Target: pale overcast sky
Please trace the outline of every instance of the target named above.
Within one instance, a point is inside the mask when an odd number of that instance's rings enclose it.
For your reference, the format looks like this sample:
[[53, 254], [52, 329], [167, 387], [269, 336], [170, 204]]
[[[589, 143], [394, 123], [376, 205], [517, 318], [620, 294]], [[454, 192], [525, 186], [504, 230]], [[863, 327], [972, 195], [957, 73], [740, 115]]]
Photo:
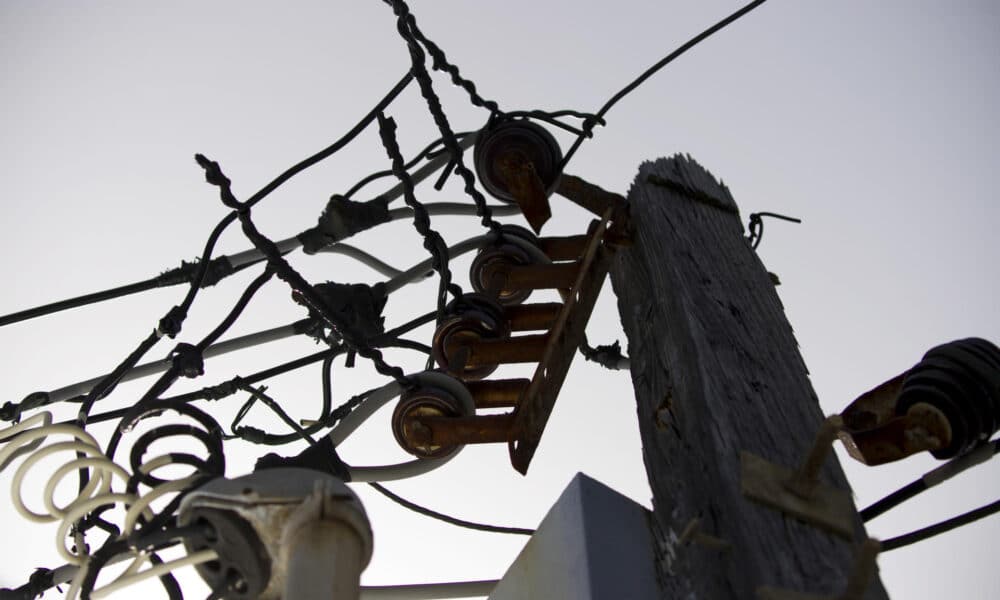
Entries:
[[[838, 412], [858, 394], [909, 367], [937, 343], [975, 334], [999, 342], [996, 226], [1000, 216], [991, 179], [999, 169], [1000, 9], [994, 2], [773, 0], [685, 56], [616, 106], [566, 170], [625, 194], [642, 160], [685, 151], [726, 181], [744, 214], [764, 210], [800, 217], [802, 225], [769, 222], [759, 253], [783, 283], [779, 290], [825, 412]], [[6, 278], [0, 314], [142, 279], [194, 258], [225, 209], [191, 157], [198, 151], [219, 162], [244, 198], [296, 161], [322, 148], [351, 127], [406, 71], [410, 60], [387, 5], [369, 2], [5, 2], [0, 5], [0, 223], [0, 271]], [[504, 109], [593, 110], [643, 69], [742, 3], [719, 0], [580, 2], [411, 1], [419, 23], [484, 94]], [[469, 448], [450, 465], [424, 477], [388, 486], [419, 503], [471, 520], [533, 528], [574, 474], [580, 470], [649, 506], [629, 377], [577, 359], [527, 478], [512, 471], [503, 445]], [[98, 375], [116, 365], [184, 293], [175, 287], [0, 328], [0, 367], [7, 401]], [[521, 537], [468, 532], [408, 512], [357, 486], [374, 526], [376, 551], [364, 584], [411, 583], [500, 577], [525, 542]], [[1000, 584], [989, 550], [1000, 533], [1000, 518], [880, 557], [882, 579], [893, 598], [995, 598]], [[373, 127], [341, 154], [296, 178], [253, 213], [264, 233], [282, 239], [313, 225], [328, 196], [388, 164]], [[989, 463], [871, 523], [870, 533], [886, 539], [992, 501], [1000, 495], [1000, 466]], [[57, 565], [53, 526], [25, 523], [5, 504], [0, 586], [20, 586], [35, 567]], [[316, 351], [310, 339], [293, 339], [211, 362], [204, 378], [177, 388], [197, 388]], [[936, 465], [928, 455], [874, 470], [849, 462], [840, 452], [861, 508]], [[294, 321], [304, 315], [276, 280], [267, 286], [229, 335], [238, 335]], [[196, 341], [220, 320], [253, 275], [243, 274], [201, 293], [181, 341]], [[397, 267], [409, 266], [425, 255], [411, 225], [397, 222], [353, 240]], [[389, 430], [388, 414], [380, 414], [342, 447], [348, 463], [377, 464], [404, 458]], [[438, 136], [415, 85], [390, 106], [407, 157]], [[316, 413], [320, 374], [315, 367], [272, 381], [270, 390], [299, 418]], [[313, 281], [375, 282], [379, 276], [341, 257], [296, 255], [293, 263]], [[456, 130], [478, 129], [488, 116], [439, 75], [436, 85]], [[388, 323], [398, 324], [433, 307], [435, 285], [424, 283], [389, 299]], [[625, 341], [609, 285], [588, 328], [593, 342]], [[361, 363], [353, 371], [337, 365], [333, 392], [337, 402], [383, 381]], [[557, 199], [546, 234], [582, 233], [589, 216]], [[228, 475], [244, 474], [262, 449], [232, 441], [227, 447]], [[475, 219], [434, 220], [450, 243], [478, 233]], [[419, 189], [422, 202], [463, 200], [455, 179], [439, 194], [427, 184]], [[105, 406], [128, 406], [151, 382], [123, 385]], [[250, 246], [235, 226], [220, 241], [219, 253], [237, 252]], [[227, 426], [241, 397], [209, 408]], [[393, 352], [389, 358], [419, 370], [420, 358]], [[456, 280], [467, 288], [467, 261], [456, 261]], [[206, 593], [197, 577], [187, 576], [193, 598]], [[148, 357], [163, 357], [171, 347], [164, 341]], [[58, 406], [57, 418], [74, 415], [75, 406]], [[254, 423], [270, 423], [261, 409]]]

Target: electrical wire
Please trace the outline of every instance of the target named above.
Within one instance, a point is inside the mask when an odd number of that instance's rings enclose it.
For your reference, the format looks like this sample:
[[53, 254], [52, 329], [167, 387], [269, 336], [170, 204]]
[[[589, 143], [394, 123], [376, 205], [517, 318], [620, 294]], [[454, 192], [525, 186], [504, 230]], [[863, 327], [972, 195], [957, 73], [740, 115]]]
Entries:
[[84, 306], [153, 289], [159, 286], [156, 278], [146, 280], [73, 298], [56, 302], [6, 315], [0, 317], [0, 327], [70, 309]]
[[476, 92], [475, 85], [470, 81], [462, 79], [456, 66], [450, 65], [439, 48], [424, 36], [417, 26], [416, 21], [404, 0], [388, 0], [397, 18], [397, 29], [407, 46], [411, 60], [411, 72], [419, 87], [434, 121], [441, 135], [442, 142], [451, 158], [455, 172], [463, 179], [465, 192], [472, 198], [478, 210], [482, 225], [495, 231], [500, 227], [492, 219], [492, 215], [484, 197], [475, 186], [475, 175], [465, 166], [462, 156], [462, 150], [442, 107], [425, 64], [426, 56], [420, 44], [421, 40], [431, 53], [435, 63], [435, 68], [445, 69], [452, 77], [452, 81], [468, 92], [474, 105], [487, 107], [493, 116], [500, 112], [495, 103], [482, 99]]
[[[142, 357], [163, 335], [176, 336], [207, 274], [214, 246], [224, 230], [237, 218], [237, 211], [232, 211], [217, 224], [207, 240], [195, 276], [183, 301], [172, 309], [160, 322], [159, 326], [113, 371], [91, 390], [80, 409], [77, 420], [78, 425], [83, 427], [94, 403], [112, 391], [124, 374], [137, 364]], [[249, 209], [279, 187], [285, 182], [304, 170], [339, 151], [359, 134], [402, 92], [412, 79], [412, 75], [408, 72], [351, 130], [331, 145], [287, 169], [247, 200], [245, 206]]]
[[[141, 532], [129, 537], [110, 540], [92, 555], [89, 561], [72, 575], [72, 586], [67, 596], [67, 600], [72, 600], [78, 590], [84, 599], [93, 597], [94, 592], [104, 595], [150, 577], [159, 577], [172, 600], [180, 600], [182, 596], [180, 589], [172, 575], [172, 571], [190, 565], [192, 560], [198, 560], [206, 556], [193, 554], [165, 564], [158, 556], [156, 552], [188, 539], [204, 540], [208, 535], [216, 535], [204, 525], [189, 525], [182, 527], [173, 527], [147, 532]], [[96, 580], [103, 568], [120, 560], [134, 558], [133, 562], [124, 573], [120, 574], [118, 579], [105, 587], [95, 591]], [[151, 569], [140, 573], [138, 570], [146, 558], [155, 566]], [[143, 575], [124, 582], [120, 580], [133, 575]]]
[[86, 424], [88, 415], [94, 403], [110, 394], [118, 384], [123, 376], [134, 367], [145, 354], [165, 335], [173, 338], [181, 331], [182, 325], [204, 279], [214, 247], [225, 228], [235, 219], [234, 213], [230, 213], [219, 222], [208, 237], [199, 265], [197, 274], [190, 284], [188, 292], [181, 303], [171, 308], [151, 334], [146, 338], [109, 374], [90, 390], [78, 412], [76, 423], [82, 429]]
[[755, 0], [715, 24], [694, 37], [653, 65], [615, 94], [596, 112], [593, 119], [584, 123], [584, 133], [577, 138], [564, 156], [556, 172], [562, 172], [565, 167], [576, 152], [584, 140], [590, 137], [594, 125], [603, 120], [608, 111], [622, 99], [633, 91], [657, 72], [698, 44], [748, 13], [763, 4], [767, 0]]
[[881, 542], [881, 551], [886, 552], [907, 546], [955, 529], [1000, 512], [1000, 500], [928, 527], [910, 533], [886, 540]]
[[[335, 412], [343, 415], [329, 433], [328, 437], [334, 446], [338, 447], [368, 419], [381, 408], [401, 394], [403, 389], [399, 384], [393, 382], [367, 392], [362, 396], [353, 398]], [[453, 452], [443, 457], [432, 459], [422, 458], [392, 465], [360, 466], [345, 464], [351, 481], [359, 482], [385, 481], [402, 479], [421, 475], [441, 467], [453, 458], [462, 450], [464, 446], [458, 446]]]
[[795, 223], [802, 223], [801, 219], [787, 216], [771, 212], [758, 212], [750, 214], [748, 227], [749, 231], [748, 241], [752, 249], [757, 249], [762, 239], [764, 230], [764, 223], [761, 217], [769, 217]]
[[[421, 262], [389, 280], [385, 282], [386, 294], [392, 294], [408, 284], [422, 280], [425, 274], [433, 265], [433, 258]], [[482, 244], [495, 240], [497, 237], [493, 232], [465, 240], [448, 248], [448, 255], [453, 258], [480, 248]]]
[[268, 195], [297, 174], [331, 156], [347, 145], [374, 121], [380, 113], [384, 111], [409, 84], [413, 79], [413, 75], [408, 71], [383, 98], [349, 131], [334, 143], [289, 168], [248, 199], [245, 204], [247, 208], [251, 208]]
[[[440, 202], [438, 203], [431, 203], [424, 205], [429, 215], [434, 216], [472, 216], [476, 214], [476, 208], [472, 206], [465, 204], [450, 202]], [[513, 216], [522, 214], [520, 208], [515, 204], [500, 204], [496, 205], [489, 205], [490, 210], [497, 216]], [[413, 217], [413, 211], [408, 206], [389, 210], [390, 220]]]
[[[208, 358], [219, 356], [239, 350], [301, 334], [309, 333], [315, 324], [312, 319], [303, 319], [290, 324], [234, 338], [211, 345], [204, 350], [203, 357]], [[102, 377], [96, 377], [56, 389], [31, 393], [17, 406], [11, 406], [10, 415], [24, 411], [42, 407], [67, 400], [77, 399], [101, 381]], [[120, 382], [130, 381], [165, 371], [170, 367], [172, 360], [168, 358], [139, 364], [122, 376]]]
[[360, 586], [360, 600], [439, 600], [451, 598], [484, 597], [490, 595], [499, 582], [498, 580], [482, 580], [478, 581], [471, 581], [440, 583], [410, 584], [383, 586]]
[[232, 193], [230, 180], [226, 177], [217, 163], [199, 154], [194, 157], [199, 165], [204, 169], [207, 182], [219, 189], [221, 201], [227, 206], [233, 208], [241, 223], [244, 234], [265, 256], [270, 269], [291, 288], [297, 296], [296, 300], [305, 305], [348, 346], [351, 351], [369, 360], [380, 374], [390, 377], [405, 384], [409, 384], [402, 369], [387, 363], [378, 349], [368, 345], [351, 324], [329, 305], [328, 301], [295, 269], [285, 260], [273, 241], [260, 232], [252, 219], [249, 201], [244, 203], [239, 202]]
[[924, 474], [921, 478], [912, 482], [865, 508], [859, 513], [863, 523], [873, 519], [898, 506], [904, 502], [970, 468], [983, 463], [1000, 453], [1000, 439], [983, 444], [971, 451], [953, 459], [937, 468]]
[[[427, 178], [430, 174], [449, 163], [451, 157], [439, 155], [411, 174], [411, 178], [415, 185]], [[255, 263], [264, 259], [264, 255], [258, 248], [252, 248], [229, 256], [229, 262], [237, 269], [249, 264]], [[302, 246], [301, 236], [294, 236], [274, 243], [280, 253], [285, 254]], [[401, 183], [378, 196], [388, 204], [402, 196], [403, 190]], [[472, 145], [476, 138], [476, 134], [470, 134], [462, 139], [459, 146], [463, 151]], [[390, 212], [392, 218], [409, 218], [410, 212], [401, 213], [396, 211], [408, 210], [410, 209], [395, 209]], [[509, 214], [516, 214], [517, 211]]]
[[181, 376], [195, 377], [203, 373], [203, 352], [234, 324], [254, 296], [275, 273], [269, 268], [250, 283], [226, 317], [196, 345], [178, 345], [171, 365], [122, 419], [118, 429], [125, 431], [131, 429], [154, 404], [159, 397]]
[[[397, 27], [410, 52], [411, 70], [349, 131], [331, 145], [288, 168], [244, 202], [237, 201], [219, 164], [197, 155], [209, 183], [218, 187], [223, 204], [231, 210], [214, 226], [198, 261], [149, 280], [0, 317], [0, 325], [150, 289], [170, 281], [190, 284], [182, 301], [168, 311], [151, 334], [106, 377], [77, 384], [89, 387], [74, 424], [51, 424], [51, 414], [43, 412], [0, 432], [0, 440], [10, 439], [0, 451], [0, 469], [28, 454], [15, 475], [16, 508], [36, 519], [59, 520], [60, 554], [78, 568], [69, 593], [98, 599], [144, 578], [160, 577], [172, 599], [181, 595], [171, 571], [217, 558], [212, 550], [163, 563], [154, 552], [161, 545], [175, 543], [181, 534], [168, 528], [183, 493], [206, 478], [224, 474], [221, 427], [212, 418], [189, 403], [199, 399], [218, 399], [244, 389], [253, 395], [234, 419], [233, 432], [255, 401], [261, 401], [295, 433], [251, 435], [248, 427], [241, 428], [256, 443], [288, 443], [302, 438], [315, 448], [314, 432], [330, 426], [329, 441], [338, 446], [380, 407], [414, 385], [416, 381], [383, 360], [379, 347], [397, 346], [428, 352], [427, 346], [398, 336], [443, 315], [447, 292], [460, 296], [462, 290], [452, 283], [448, 260], [502, 235], [493, 214], [518, 212], [517, 206], [490, 207], [476, 187], [474, 174], [463, 163], [463, 152], [474, 143], [477, 133], [454, 133], [443, 109], [426, 66], [425, 48], [435, 70], [445, 71], [468, 94], [472, 104], [490, 110], [490, 122], [503, 117], [534, 118], [579, 136], [558, 167], [560, 171], [612, 106], [679, 55], [765, 1], [753, 2], [684, 45], [613, 96], [597, 113], [525, 111], [504, 114], [493, 101], [485, 99], [420, 29], [404, 0], [388, 0], [397, 18]], [[436, 310], [381, 335], [364, 340], [283, 257], [302, 244], [296, 238], [274, 242], [260, 231], [250, 216], [253, 207], [292, 177], [341, 150], [377, 119], [393, 168], [364, 178], [347, 191], [346, 198], [383, 176], [394, 174], [400, 182], [378, 198], [387, 203], [402, 196], [410, 208], [390, 210], [390, 219], [411, 217], [432, 258], [402, 272], [362, 251], [346, 245], [339, 249], [392, 278], [385, 285], [387, 295], [435, 269], [441, 277]], [[193, 393], [161, 399], [179, 376], [200, 376], [204, 358], [213, 353], [216, 341], [233, 325], [258, 289], [275, 274], [290, 285], [317, 318], [309, 323], [326, 326], [342, 343], [336, 347]], [[264, 259], [268, 269], [251, 283], [223, 321], [197, 344], [177, 344], [164, 373], [134, 406], [89, 418], [91, 409], [123, 381], [152, 373], [150, 364], [162, 369], [165, 361], [138, 365], [143, 356], [162, 336], [176, 337], [200, 289], [226, 275]], [[432, 214], [470, 214], [471, 206], [455, 204], [433, 208], [415, 200], [414, 185], [444, 166], [435, 186], [439, 190], [453, 170], [460, 176], [488, 233], [448, 248], [429, 222]], [[254, 383], [322, 359], [323, 389], [320, 418], [305, 428]], [[415, 78], [441, 136], [408, 162], [404, 162], [394, 136], [395, 123], [383, 112]], [[443, 458], [371, 467], [347, 466], [353, 481], [367, 482], [382, 494], [406, 508], [449, 523], [483, 531], [531, 535], [533, 530], [476, 523], [444, 515], [400, 497], [376, 482], [424, 474], [455, 457], [462, 445]], [[345, 352], [369, 358], [380, 373], [394, 379], [388, 385], [357, 396], [331, 411], [333, 358]], [[24, 474], [46, 456], [67, 450], [79, 455], [51, 473], [44, 496], [47, 513], [32, 513], [19, 497]], [[202, 428], [170, 423], [145, 433], [134, 442], [130, 459], [132, 474], [112, 461], [123, 434], [140, 419], [172, 409], [199, 422]], [[91, 556], [82, 536], [88, 526], [115, 527], [98, 517], [114, 503], [127, 506], [121, 533]], [[204, 444], [209, 458], [174, 452], [146, 460], [143, 455], [153, 442], [177, 435], [191, 435]], [[229, 257], [211, 258], [221, 232], [238, 219], [254, 248]], [[132, 564], [114, 583], [93, 589], [100, 569], [127, 550], [135, 553]], [[78, 497], [62, 508], [55, 504], [54, 489], [72, 471], [81, 473]], [[121, 418], [104, 453], [83, 427], [109, 418]], [[163, 467], [182, 464], [194, 466], [194, 474], [169, 482], [152, 474]], [[43, 405], [25, 402], [2, 409], [16, 422], [22, 411]], [[44, 438], [57, 434], [70, 434], [75, 440], [41, 447]], [[156, 514], [150, 504], [170, 494], [174, 498]], [[125, 480], [125, 493], [112, 492], [111, 479]], [[218, 345], [214, 353], [239, 346], [236, 339]], [[64, 547], [71, 530], [76, 542], [76, 553]], [[582, 119], [581, 128], [561, 121], [562, 116]], [[408, 171], [424, 159], [428, 162], [412, 174]], [[155, 564], [145, 571], [139, 571], [146, 560]], [[140, 484], [151, 489], [140, 496]]]
[[99, 589], [94, 590], [90, 595], [93, 600], [97, 600], [126, 587], [152, 577], [158, 577], [163, 574], [172, 572], [183, 567], [198, 565], [218, 559], [217, 553], [213, 550], [203, 550], [172, 561], [156, 565], [142, 572], [131, 573]]
[[[113, 478], [127, 483], [131, 478], [128, 472], [102, 452], [95, 439], [87, 432], [73, 425], [53, 424], [51, 412], [43, 411], [1, 431], [0, 440], [6, 442], [0, 450], [0, 469], [7, 467], [15, 460], [29, 453], [15, 471], [11, 485], [11, 496], [15, 510], [25, 519], [41, 523], [58, 521], [55, 539], [57, 551], [67, 563], [81, 568], [75, 574], [69, 597], [73, 598], [85, 575], [90, 558], [80, 530], [75, 532], [75, 549], [66, 548], [66, 541], [80, 519], [100, 508], [120, 504], [127, 507], [121, 534], [122, 539], [131, 536], [142, 517], [151, 518], [150, 504], [166, 494], [178, 492], [194, 483], [196, 478], [191, 477], [158, 485], [142, 496], [132, 492], [113, 492], [112, 487]], [[29, 471], [36, 469], [41, 460], [59, 452], [71, 452], [84, 455], [67, 462], [49, 474], [41, 494], [45, 512], [37, 512], [26, 505], [23, 494], [24, 481]], [[87, 484], [74, 499], [60, 506], [56, 501], [56, 490], [67, 475], [79, 469], [88, 469], [92, 474]], [[144, 573], [143, 578], [166, 573], [182, 565], [174, 562]], [[136, 470], [147, 473], [169, 462], [162, 458], [139, 466]], [[73, 441], [55, 443], [39, 447], [48, 437], [69, 435]], [[130, 575], [137, 575], [138, 564], [133, 564], [126, 573]], [[136, 563], [146, 558], [136, 558]]]
[[383, 145], [392, 163], [393, 172], [403, 186], [404, 192], [403, 196], [407, 205], [413, 212], [413, 226], [422, 237], [424, 247], [431, 255], [433, 268], [438, 274], [440, 282], [437, 297], [437, 313], [442, 314], [447, 303], [447, 295], [450, 291], [456, 298], [462, 294], [461, 288], [452, 282], [452, 275], [449, 265], [449, 253], [446, 245], [440, 234], [432, 228], [429, 214], [423, 204], [417, 200], [414, 194], [414, 183], [404, 167], [402, 156], [395, 136], [396, 126], [394, 119], [379, 114], [379, 130]]
[[[323, 360], [333, 354], [338, 354], [344, 351], [341, 347], [324, 350], [268, 368], [245, 377], [237, 377], [219, 384], [199, 390], [170, 397], [162, 398], [163, 402], [168, 402], [172, 404], [192, 402], [198, 400], [217, 400], [230, 396], [238, 391], [240, 383], [253, 384], [303, 367]], [[88, 423], [98, 423], [120, 419], [133, 408], [127, 407], [95, 415], [88, 419]]]
[[468, 521], [449, 516], [427, 508], [405, 499], [392, 492], [377, 482], [367, 482], [371, 487], [394, 502], [417, 513], [457, 526], [475, 530], [496, 533], [523, 535], [532, 536], [536, 530], [531, 529], [490, 525]]
[[[404, 168], [408, 170], [412, 169], [415, 165], [426, 158], [432, 160], [442, 155], [443, 151], [437, 148], [442, 145], [442, 138], [438, 138], [427, 146], [413, 158], [409, 161], [405, 163]], [[393, 176], [393, 170], [387, 169], [373, 173], [365, 177], [352, 186], [343, 196], [349, 199], [361, 189], [368, 184], [385, 177]], [[477, 136], [479, 132], [461, 132], [455, 134], [460, 142], [465, 142], [468, 136]]]

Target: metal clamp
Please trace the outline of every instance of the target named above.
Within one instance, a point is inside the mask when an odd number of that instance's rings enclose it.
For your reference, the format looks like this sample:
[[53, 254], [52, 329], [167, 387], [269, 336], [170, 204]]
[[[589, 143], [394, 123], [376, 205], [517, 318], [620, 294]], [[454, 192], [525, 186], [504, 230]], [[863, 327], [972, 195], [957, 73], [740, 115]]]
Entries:
[[745, 451], [741, 453], [742, 489], [744, 495], [756, 501], [848, 539], [853, 537], [855, 509], [849, 491], [839, 489], [820, 483], [818, 478], [820, 469], [832, 450], [832, 444], [844, 423], [838, 414], [825, 420], [817, 433], [814, 443], [800, 467], [794, 470], [774, 464], [752, 453]]

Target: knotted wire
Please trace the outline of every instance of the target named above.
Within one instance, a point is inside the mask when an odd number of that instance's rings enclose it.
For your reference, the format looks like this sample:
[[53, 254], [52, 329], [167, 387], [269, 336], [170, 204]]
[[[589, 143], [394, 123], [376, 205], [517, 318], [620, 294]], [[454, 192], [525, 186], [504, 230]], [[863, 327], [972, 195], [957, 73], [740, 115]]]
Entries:
[[[426, 55], [418, 40], [429, 42], [417, 29], [415, 19], [409, 11], [409, 8], [403, 0], [390, 0], [394, 13], [397, 17], [397, 30], [406, 43], [411, 57], [411, 72], [418, 85], [442, 137], [442, 142], [452, 159], [455, 173], [462, 178], [465, 192], [473, 199], [483, 225], [498, 233], [501, 225], [493, 221], [491, 212], [484, 197], [475, 186], [475, 175], [464, 163], [463, 154], [456, 137], [433, 86], [433, 82], [425, 66]], [[458, 80], [465, 82], [464, 89], [475, 91], [475, 86], [457, 76], [458, 69], [453, 69], [453, 81]], [[479, 96], [473, 96], [474, 104]]]
[[394, 119], [379, 114], [379, 129], [382, 142], [391, 160], [393, 173], [399, 180], [403, 187], [405, 203], [413, 209], [413, 223], [415, 228], [422, 237], [424, 248], [432, 255], [432, 266], [439, 276], [439, 286], [437, 302], [437, 311], [439, 320], [444, 315], [448, 291], [457, 297], [462, 296], [462, 289], [457, 285], [452, 283], [452, 274], [449, 267], [449, 258], [448, 247], [439, 233], [432, 228], [429, 215], [425, 206], [416, 199], [412, 180], [405, 168], [404, 160], [400, 151], [395, 134], [396, 126]]
[[232, 193], [229, 179], [223, 174], [217, 162], [211, 161], [199, 154], [196, 159], [206, 172], [206, 181], [220, 188], [220, 198], [225, 205], [233, 207], [241, 223], [245, 235], [264, 256], [274, 273], [300, 295], [303, 302], [310, 309], [353, 351], [372, 362], [375, 368], [380, 374], [391, 377], [407, 388], [411, 387], [411, 383], [402, 370], [385, 362], [381, 352], [367, 343], [344, 319], [340, 318], [308, 281], [298, 273], [284, 257], [275, 243], [259, 231], [252, 219], [250, 201], [241, 204]]

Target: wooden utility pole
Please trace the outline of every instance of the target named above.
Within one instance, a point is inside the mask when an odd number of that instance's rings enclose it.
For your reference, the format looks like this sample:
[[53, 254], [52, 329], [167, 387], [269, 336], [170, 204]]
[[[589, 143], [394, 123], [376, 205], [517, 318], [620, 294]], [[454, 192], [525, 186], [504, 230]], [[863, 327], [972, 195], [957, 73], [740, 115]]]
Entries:
[[[735, 599], [776, 598], [843, 597], [865, 535], [853, 503], [848, 502], [848, 540], [749, 499], [742, 491], [741, 453], [751, 452], [771, 462], [793, 468], [803, 462], [824, 419], [770, 275], [747, 242], [736, 204], [728, 190], [692, 159], [679, 156], [643, 164], [628, 196], [635, 244], [619, 253], [610, 272], [627, 336], [644, 458], [653, 495], [654, 535], [658, 540], [658, 571], [663, 598]], [[819, 474], [822, 484], [845, 490], [850, 488], [835, 456], [831, 452]], [[888, 597], [876, 575], [856, 598], [874, 600]]]

